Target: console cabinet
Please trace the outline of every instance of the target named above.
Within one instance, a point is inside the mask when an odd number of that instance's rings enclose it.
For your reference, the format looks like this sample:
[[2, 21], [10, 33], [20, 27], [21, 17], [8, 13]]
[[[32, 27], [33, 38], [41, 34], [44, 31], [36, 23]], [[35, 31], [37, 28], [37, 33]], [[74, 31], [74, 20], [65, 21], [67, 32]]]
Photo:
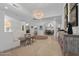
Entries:
[[64, 34], [63, 32], [63, 36], [61, 33], [59, 33], [58, 40], [59, 43], [63, 53], [63, 55], [79, 55], [79, 35], [76, 35], [72, 34], [74, 35]]
[[73, 55], [79, 55], [79, 35], [64, 35], [63, 40], [63, 49], [65, 53], [67, 52], [68, 54], [68, 52], [72, 54]]

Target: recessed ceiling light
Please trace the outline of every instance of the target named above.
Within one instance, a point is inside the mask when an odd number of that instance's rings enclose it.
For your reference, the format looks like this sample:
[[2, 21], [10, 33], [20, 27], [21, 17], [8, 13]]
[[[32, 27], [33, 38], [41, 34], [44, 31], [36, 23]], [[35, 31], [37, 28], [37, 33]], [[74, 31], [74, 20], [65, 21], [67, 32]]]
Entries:
[[3, 8], [8, 9], [8, 7], [6, 6]]

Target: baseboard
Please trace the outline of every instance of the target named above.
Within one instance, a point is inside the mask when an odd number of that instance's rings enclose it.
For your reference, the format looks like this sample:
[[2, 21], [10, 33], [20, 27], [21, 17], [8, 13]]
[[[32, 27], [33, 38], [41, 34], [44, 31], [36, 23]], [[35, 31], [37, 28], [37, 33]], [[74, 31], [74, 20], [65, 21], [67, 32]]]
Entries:
[[20, 48], [20, 46], [16, 46], [16, 47], [3, 51], [0, 51], [0, 53], [5, 53], [14, 49]]

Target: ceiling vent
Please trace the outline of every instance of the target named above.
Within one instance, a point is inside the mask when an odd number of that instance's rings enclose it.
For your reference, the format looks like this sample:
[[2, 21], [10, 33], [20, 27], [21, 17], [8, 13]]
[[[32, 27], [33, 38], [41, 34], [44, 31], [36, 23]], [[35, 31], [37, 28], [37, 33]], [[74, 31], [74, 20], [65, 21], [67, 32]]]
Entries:
[[19, 4], [11, 3], [10, 5], [15, 8], [21, 8]]
[[12, 5], [17, 8], [19, 7], [19, 6], [15, 4]]

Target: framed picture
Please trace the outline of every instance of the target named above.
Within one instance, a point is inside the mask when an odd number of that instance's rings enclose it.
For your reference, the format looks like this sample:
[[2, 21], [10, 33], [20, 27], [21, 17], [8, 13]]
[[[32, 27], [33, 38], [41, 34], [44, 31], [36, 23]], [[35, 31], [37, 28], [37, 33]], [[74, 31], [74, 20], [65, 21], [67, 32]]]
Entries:
[[72, 10], [72, 9], [75, 5], [77, 3], [70, 3], [70, 10]]
[[77, 3], [73, 3], [75, 4], [71, 4], [69, 5], [73, 8], [71, 9], [70, 10], [70, 22], [72, 25], [73, 26], [78, 26], [78, 8]]
[[33, 26], [30, 27], [33, 28]]
[[41, 31], [43, 28], [43, 26], [40, 25], [39, 28]]
[[64, 8], [64, 28], [66, 29], [67, 28], [68, 20], [68, 4], [67, 2]]
[[24, 25], [22, 25], [22, 31], [24, 31]]

